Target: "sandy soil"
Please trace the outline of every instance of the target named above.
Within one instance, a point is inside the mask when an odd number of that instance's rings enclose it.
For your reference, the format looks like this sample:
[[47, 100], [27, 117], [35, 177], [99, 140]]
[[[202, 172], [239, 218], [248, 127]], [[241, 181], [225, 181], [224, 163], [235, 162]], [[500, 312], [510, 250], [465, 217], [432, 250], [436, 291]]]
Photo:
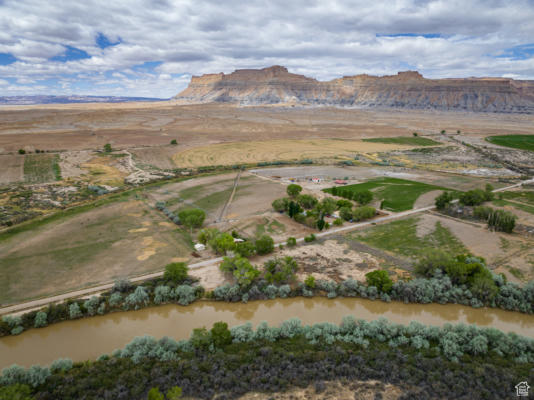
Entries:
[[434, 190], [436, 191], [432, 191], [425, 193], [418, 197], [414, 204], [413, 208], [421, 208], [432, 205], [435, 203], [435, 198], [441, 194], [443, 192], [440, 190]]
[[337, 381], [332, 382], [323, 382], [323, 388], [319, 390], [317, 385], [311, 385], [305, 388], [293, 388], [285, 392], [279, 393], [248, 393], [238, 399], [242, 400], [268, 400], [266, 399], [286, 400], [374, 400], [379, 398], [385, 400], [394, 400], [400, 398], [403, 393], [402, 389], [397, 386], [382, 383], [378, 381]]

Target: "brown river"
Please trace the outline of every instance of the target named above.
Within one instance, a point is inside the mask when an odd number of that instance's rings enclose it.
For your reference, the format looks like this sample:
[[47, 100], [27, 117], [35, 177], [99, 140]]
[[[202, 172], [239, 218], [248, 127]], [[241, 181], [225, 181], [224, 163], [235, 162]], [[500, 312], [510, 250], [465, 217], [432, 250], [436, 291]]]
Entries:
[[75, 361], [94, 359], [103, 354], [109, 354], [115, 349], [122, 348], [135, 337], [147, 334], [159, 338], [165, 336], [181, 339], [188, 338], [194, 328], [205, 326], [209, 328], [214, 322], [225, 321], [232, 327], [249, 321], [256, 325], [263, 320], [275, 326], [284, 320], [294, 317], [300, 318], [304, 324], [323, 322], [340, 323], [343, 316], [352, 315], [358, 319], [373, 320], [383, 317], [397, 323], [408, 324], [411, 320], [430, 325], [440, 325], [459, 322], [494, 327], [505, 332], [512, 331], [525, 336], [534, 337], [534, 316], [497, 309], [476, 308], [454, 305], [389, 303], [352, 298], [329, 299], [317, 297], [312, 299], [299, 298], [249, 302], [250, 304], [200, 301], [186, 307], [171, 305], [147, 308], [137, 311], [122, 312], [54, 324], [46, 328], [32, 329], [19, 335], [0, 338], [0, 368], [16, 363], [25, 366], [36, 364], [46, 365], [58, 358], [70, 358]]

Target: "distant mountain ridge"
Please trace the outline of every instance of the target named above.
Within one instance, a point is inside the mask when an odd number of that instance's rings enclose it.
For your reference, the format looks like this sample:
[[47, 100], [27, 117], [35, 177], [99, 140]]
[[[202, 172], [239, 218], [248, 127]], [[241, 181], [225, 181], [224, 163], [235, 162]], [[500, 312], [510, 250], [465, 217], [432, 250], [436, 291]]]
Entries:
[[136, 97], [104, 96], [85, 96], [77, 95], [63, 96], [41, 95], [36, 95], [32, 96], [0, 96], [0, 105], [26, 105], [49, 104], [59, 104], [82, 103], [107, 102], [113, 103], [139, 101], [162, 101], [167, 99]]
[[396, 75], [379, 77], [367, 75], [346, 76], [326, 82], [288, 72], [287, 68], [280, 66], [273, 66], [262, 69], [251, 69], [237, 70], [232, 73], [207, 74], [200, 76], [193, 76], [188, 87], [172, 99], [179, 102], [192, 103], [205, 103], [218, 102], [248, 105], [283, 104], [318, 105], [362, 107], [450, 110], [483, 112], [534, 113], [534, 81], [516, 80], [505, 78], [471, 78], [427, 79], [415, 71], [400, 72]]

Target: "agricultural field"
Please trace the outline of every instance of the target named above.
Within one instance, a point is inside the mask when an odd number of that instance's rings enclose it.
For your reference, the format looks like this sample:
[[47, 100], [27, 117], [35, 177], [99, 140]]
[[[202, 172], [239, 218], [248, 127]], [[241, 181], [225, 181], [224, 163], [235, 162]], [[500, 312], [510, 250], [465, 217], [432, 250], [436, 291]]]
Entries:
[[30, 154], [26, 155], [25, 154], [23, 172], [24, 170], [24, 179], [26, 183], [39, 183], [52, 182], [56, 180], [61, 180], [61, 173], [59, 165], [59, 154]]
[[[345, 197], [352, 196], [352, 194], [366, 190], [370, 190], [374, 194], [375, 198], [381, 200], [380, 208], [397, 212], [404, 211], [412, 209], [417, 199], [424, 194], [433, 191], [454, 190], [449, 188], [413, 181], [395, 178], [390, 178], [385, 177], [371, 180], [359, 184], [344, 186], [340, 186], [336, 189], [338, 196]], [[333, 193], [332, 188], [324, 190], [328, 193]]]
[[534, 151], [534, 135], [497, 135], [495, 136], [491, 136], [486, 138], [487, 141], [493, 144], [501, 146], [530, 151]]
[[399, 144], [370, 143], [356, 140], [330, 140], [326, 139], [300, 140], [286, 139], [288, 140], [257, 141], [217, 144], [193, 148], [178, 153], [173, 156], [174, 163], [181, 168], [187, 168], [214, 165], [229, 165], [279, 161], [296, 161], [343, 157], [350, 157], [357, 153], [388, 151], [405, 147], [405, 145]]
[[362, 139], [364, 142], [377, 143], [396, 144], [412, 146], [435, 146], [443, 144], [431, 139], [422, 137], [414, 136], [411, 137], [407, 136], [400, 136], [402, 137], [378, 138], [370, 138]]
[[24, 155], [4, 155], [0, 157], [0, 185], [23, 181], [24, 175], [23, 169], [24, 165]]

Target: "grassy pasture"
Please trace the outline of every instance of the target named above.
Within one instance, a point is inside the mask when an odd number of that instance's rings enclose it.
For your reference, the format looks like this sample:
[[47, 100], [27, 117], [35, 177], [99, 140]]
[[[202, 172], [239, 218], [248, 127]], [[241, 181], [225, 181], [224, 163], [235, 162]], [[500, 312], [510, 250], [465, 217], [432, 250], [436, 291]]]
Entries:
[[414, 146], [433, 146], [440, 145], [441, 143], [428, 138], [418, 137], [413, 137], [415, 136], [409, 137], [402, 136], [400, 137], [378, 138], [374, 138], [363, 139], [361, 140], [365, 142], [376, 143], [394, 144]]
[[[374, 194], [375, 198], [382, 200], [382, 208], [393, 211], [398, 212], [412, 209], [414, 204], [418, 197], [425, 193], [435, 190], [445, 190], [452, 191], [449, 188], [413, 181], [395, 178], [384, 177], [370, 180], [364, 183], [338, 187], [338, 196], [340, 190], [352, 192], [358, 192], [366, 190], [371, 190]], [[332, 193], [332, 188], [323, 190], [328, 193]]]
[[361, 233], [353, 233], [347, 236], [347, 237], [364, 242], [370, 246], [389, 251], [393, 253], [409, 257], [419, 257], [424, 251], [439, 248], [454, 254], [466, 253], [467, 249], [460, 240], [438, 222], [435, 225], [433, 231], [423, 236], [417, 236], [417, 227], [418, 217], [404, 219], [395, 221], [386, 224], [374, 226], [365, 230]]
[[59, 155], [55, 154], [30, 154], [25, 156], [23, 169], [24, 173], [24, 180], [28, 183], [43, 183], [62, 179], [59, 164]]
[[498, 136], [494, 136], [486, 137], [486, 141], [501, 146], [519, 149], [525, 150], [534, 151], [534, 135], [500, 135]]

